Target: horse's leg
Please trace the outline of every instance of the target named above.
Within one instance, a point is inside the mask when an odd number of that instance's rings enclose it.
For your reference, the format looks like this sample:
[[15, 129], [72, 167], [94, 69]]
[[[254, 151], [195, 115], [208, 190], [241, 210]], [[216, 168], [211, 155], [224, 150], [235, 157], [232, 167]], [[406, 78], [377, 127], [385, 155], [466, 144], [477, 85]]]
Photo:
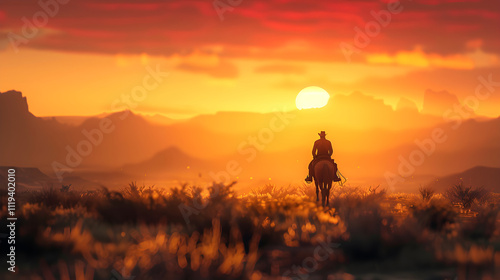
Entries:
[[331, 184], [330, 183], [327, 189], [327, 205], [330, 205], [329, 200], [330, 192], [331, 188]]
[[325, 207], [326, 199], [325, 194], [326, 196], [326, 190], [325, 188], [326, 186], [323, 182], [321, 191], [322, 195], [322, 206]]
[[321, 199], [321, 205], [323, 205], [323, 191], [322, 184], [320, 184]]
[[317, 203], [319, 200], [319, 185], [316, 179], [315, 180], [316, 191], [317, 199]]

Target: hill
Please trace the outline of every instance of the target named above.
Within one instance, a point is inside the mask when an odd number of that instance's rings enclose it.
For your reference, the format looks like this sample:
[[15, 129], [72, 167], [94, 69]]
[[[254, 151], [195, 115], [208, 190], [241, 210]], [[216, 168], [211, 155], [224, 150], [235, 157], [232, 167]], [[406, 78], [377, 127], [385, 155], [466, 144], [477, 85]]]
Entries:
[[54, 183], [54, 179], [48, 176], [42, 172], [37, 168], [31, 167], [18, 167], [4, 166], [0, 166], [0, 182], [4, 183], [7, 182], [7, 176], [9, 168], [15, 169], [15, 178], [16, 186], [22, 186], [39, 187], [50, 186], [50, 184]]
[[129, 174], [142, 175], [160, 175], [170, 173], [183, 173], [187, 171], [195, 172], [206, 171], [210, 166], [208, 162], [188, 155], [176, 147], [170, 147], [157, 153], [149, 159], [133, 164], [124, 165], [121, 170]]
[[59, 182], [56, 178], [51, 177], [44, 173], [39, 169], [35, 167], [26, 167], [4, 166], [0, 166], [0, 181], [3, 185], [7, 180], [8, 169], [15, 169], [15, 181], [17, 190], [25, 188], [36, 188], [53, 187], [57, 189], [63, 185], [67, 185], [72, 184], [71, 189], [86, 189], [100, 187], [101, 185], [88, 180], [82, 178], [78, 176], [66, 176], [62, 182]]
[[[333, 96], [329, 104], [321, 109], [269, 113], [227, 112], [200, 116], [166, 125], [155, 123], [130, 111], [117, 112], [80, 119], [72, 125], [68, 122], [62, 123], [56, 118], [43, 119], [30, 113], [27, 99], [18, 91], [10, 91], [0, 94], [0, 131], [9, 131], [0, 140], [0, 165], [28, 166], [37, 167], [44, 171], [53, 170], [54, 163], [59, 163], [69, 171], [63, 176], [80, 176], [82, 170], [88, 174], [114, 172], [118, 178], [123, 167], [134, 174], [159, 174], [169, 170], [185, 170], [188, 166], [201, 172], [210, 164], [213, 172], [225, 170], [216, 166], [236, 161], [243, 168], [239, 178], [272, 180], [282, 179], [291, 182], [302, 182], [304, 172], [310, 160], [310, 150], [319, 130], [326, 130], [334, 148], [334, 157], [341, 164], [343, 172], [353, 179], [365, 177], [383, 178], [386, 172], [397, 173], [403, 159], [408, 161], [410, 156], [420, 149], [417, 142], [427, 141], [436, 129], [443, 130], [446, 140], [432, 147], [433, 152], [425, 156], [412, 176], [442, 176], [480, 165], [500, 167], [499, 158], [490, 156], [500, 154], [500, 119], [463, 119], [447, 122], [438, 117], [423, 114], [415, 110], [394, 110], [382, 101], [361, 93]], [[189, 151], [190, 157], [180, 151]], [[174, 157], [179, 157], [179, 161], [171, 161]], [[103, 132], [102, 123], [107, 127]]]
[[466, 186], [480, 187], [484, 187], [494, 192], [500, 193], [500, 168], [480, 166], [475, 167], [461, 172], [438, 178], [429, 183], [428, 186], [431, 187], [440, 192], [445, 191], [449, 187], [457, 184], [462, 183]]

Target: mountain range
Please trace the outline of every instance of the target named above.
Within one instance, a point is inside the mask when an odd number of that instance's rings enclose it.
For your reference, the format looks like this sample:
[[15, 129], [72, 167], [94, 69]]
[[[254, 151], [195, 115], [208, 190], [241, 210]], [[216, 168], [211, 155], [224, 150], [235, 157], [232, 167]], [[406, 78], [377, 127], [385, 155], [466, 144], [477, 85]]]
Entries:
[[433, 181], [428, 184], [428, 186], [436, 190], [441, 192], [445, 191], [448, 187], [453, 185], [462, 184], [467, 187], [469, 186], [478, 187], [483, 187], [491, 191], [500, 192], [500, 168], [495, 168], [483, 166], [476, 166], [476, 167], [460, 172], [452, 174], [439, 178], [434, 179]]
[[[98, 174], [113, 174], [112, 179], [131, 180], [149, 175], [167, 178], [200, 178], [207, 181], [214, 180], [212, 175], [227, 171], [229, 164], [237, 163], [237, 173], [232, 176], [241, 181], [281, 183], [299, 183], [305, 177], [312, 144], [321, 130], [326, 130], [334, 148], [334, 157], [345, 174], [355, 182], [363, 182], [362, 178], [383, 178], [387, 172], [397, 174], [403, 161], [412, 161], [412, 156], [424, 154], [423, 158], [410, 176], [426, 178], [431, 177], [440, 177], [478, 166], [500, 167], [500, 119], [462, 118], [443, 119], [438, 113], [457, 101], [450, 93], [426, 91], [424, 101], [424, 109], [420, 112], [414, 102], [402, 99], [395, 110], [381, 100], [359, 92], [332, 96], [327, 106], [312, 110], [290, 110], [264, 114], [247, 112], [220, 112], [210, 115], [202, 115], [186, 120], [178, 121], [158, 116], [144, 116], [128, 111], [108, 113], [91, 117], [36, 117], [29, 111], [27, 98], [17, 91], [0, 92], [0, 130], [3, 136], [0, 140], [0, 165], [37, 168], [55, 178], [58, 170], [63, 177], [78, 176], [94, 181]], [[433, 151], [427, 154], [418, 143], [428, 143], [436, 130], [440, 130], [445, 140], [441, 143], [429, 144]]]

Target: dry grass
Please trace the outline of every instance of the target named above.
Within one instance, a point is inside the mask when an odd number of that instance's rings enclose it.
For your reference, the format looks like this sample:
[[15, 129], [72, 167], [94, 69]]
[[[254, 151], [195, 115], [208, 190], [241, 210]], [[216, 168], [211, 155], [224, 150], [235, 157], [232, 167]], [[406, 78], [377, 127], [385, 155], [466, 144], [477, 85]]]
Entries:
[[[328, 275], [348, 275], [369, 272], [371, 263], [379, 263], [378, 271], [444, 269], [462, 267], [472, 267], [483, 276], [492, 277], [495, 265], [500, 265], [500, 236], [498, 224], [498, 196], [490, 195], [486, 205], [476, 196], [471, 203], [454, 204], [454, 200], [439, 194], [422, 196], [423, 200], [412, 194], [388, 194], [381, 188], [354, 188], [347, 186], [334, 189], [331, 206], [324, 208], [315, 203], [315, 189], [309, 186], [287, 187], [267, 185], [246, 195], [236, 196], [231, 185], [214, 184], [208, 189], [183, 185], [166, 192], [132, 183], [121, 191], [75, 192], [66, 187], [59, 190], [53, 188], [17, 194], [19, 211], [18, 218], [23, 221], [17, 235], [17, 253], [25, 268], [17, 275], [2, 274], [2, 279], [112, 279], [117, 272], [124, 277], [132, 275], [139, 279], [278, 279], [291, 268], [312, 257], [321, 240], [337, 243], [340, 247], [306, 274], [326, 279]], [[1, 218], [6, 218], [6, 206], [2, 204]], [[7, 201], [4, 192], [0, 201]]]

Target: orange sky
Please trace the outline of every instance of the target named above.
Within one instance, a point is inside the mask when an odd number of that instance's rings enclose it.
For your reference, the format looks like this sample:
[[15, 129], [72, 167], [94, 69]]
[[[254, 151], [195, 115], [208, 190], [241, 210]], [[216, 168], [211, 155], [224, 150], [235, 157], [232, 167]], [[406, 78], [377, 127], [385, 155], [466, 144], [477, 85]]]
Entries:
[[[90, 115], [127, 108], [148, 113], [160, 113], [176, 118], [220, 111], [244, 111], [265, 112], [295, 107], [295, 97], [302, 88], [311, 85], [323, 87], [332, 95], [358, 91], [384, 99], [387, 104], [394, 106], [402, 96], [414, 101], [421, 107], [425, 89], [447, 90], [462, 99], [474, 93], [478, 76], [492, 74], [494, 81], [500, 81], [500, 39], [497, 35], [500, 28], [500, 6], [492, 1], [450, 1], [412, 0], [389, 5], [383, 1], [245, 1], [229, 10], [217, 10], [211, 1], [150, 1], [146, 4], [135, 1], [71, 1], [43, 8], [35, 1], [10, 1], [5, 1], [0, 8], [0, 91], [14, 89], [22, 91], [28, 98], [31, 112], [38, 116], [61, 115]], [[143, 98], [133, 98], [132, 93], [148, 79], [149, 69], [157, 68], [170, 74], [156, 85], [149, 88]], [[480, 106], [477, 113], [497, 117], [500, 98], [493, 96], [487, 105]], [[346, 56], [346, 46], [355, 52]], [[49, 15], [44, 23], [43, 13]], [[365, 30], [362, 36], [358, 30]]]

